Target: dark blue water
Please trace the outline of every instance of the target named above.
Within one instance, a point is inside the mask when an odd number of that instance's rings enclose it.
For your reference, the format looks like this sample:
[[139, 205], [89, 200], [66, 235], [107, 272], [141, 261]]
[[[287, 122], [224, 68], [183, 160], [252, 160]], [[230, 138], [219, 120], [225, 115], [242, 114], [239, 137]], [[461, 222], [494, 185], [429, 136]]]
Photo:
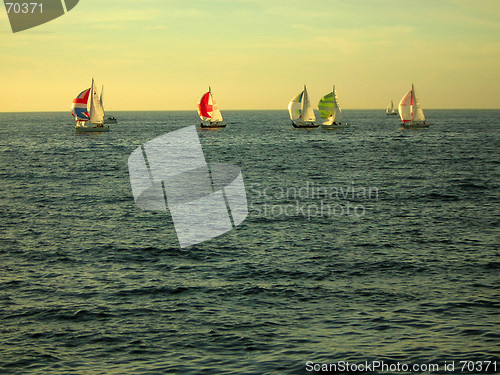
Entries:
[[432, 127], [414, 131], [398, 129], [399, 120], [380, 111], [345, 111], [351, 127], [339, 131], [292, 129], [285, 111], [224, 111], [228, 125], [224, 130], [199, 132], [207, 162], [233, 163], [241, 168], [247, 191], [249, 217], [234, 230], [202, 244], [180, 249], [169, 212], [142, 211], [135, 205], [130, 187], [127, 162], [129, 154], [138, 146], [169, 131], [199, 123], [194, 112], [118, 112], [119, 123], [109, 133], [76, 135], [68, 113], [0, 113], [0, 373], [81, 374], [302, 374], [312, 369], [305, 364], [374, 361], [414, 364], [443, 364], [461, 361], [496, 361], [500, 371], [500, 283], [499, 227], [500, 219], [500, 111], [425, 111]]

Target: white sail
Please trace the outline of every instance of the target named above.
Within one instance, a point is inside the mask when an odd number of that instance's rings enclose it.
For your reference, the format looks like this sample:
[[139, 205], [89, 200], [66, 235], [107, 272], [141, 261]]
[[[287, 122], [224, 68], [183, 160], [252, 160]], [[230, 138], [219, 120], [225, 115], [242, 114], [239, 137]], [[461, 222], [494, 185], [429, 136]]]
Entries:
[[104, 112], [103, 99], [103, 87], [102, 85], [101, 93], [99, 99], [100, 105], [103, 111], [104, 114], [105, 110]]
[[413, 84], [412, 85], [413, 99], [414, 97], [412, 112], [413, 110], [413, 116], [412, 120], [416, 122], [424, 122], [425, 120], [425, 116], [417, 98], [415, 94], [415, 92]]
[[399, 113], [400, 117], [403, 122], [407, 122], [412, 120], [412, 111], [411, 107], [412, 99], [412, 91], [409, 91], [404, 95], [399, 104]]
[[333, 86], [333, 91], [332, 91], [335, 102], [335, 111], [333, 114], [333, 118], [335, 122], [337, 122], [341, 123], [342, 121], [342, 112], [341, 110], [339, 101], [336, 93], [335, 86]]
[[95, 99], [95, 94], [96, 96], [94, 85], [94, 81], [92, 78], [92, 82], [90, 90], [89, 102], [88, 113], [89, 111], [90, 121], [92, 123], [97, 123], [98, 117], [97, 112], [96, 114]]
[[414, 123], [425, 123], [425, 116], [417, 98], [416, 99], [413, 83], [412, 88], [401, 100], [399, 104], [399, 112], [402, 122], [405, 123], [409, 122]]
[[401, 100], [399, 104], [399, 113], [404, 126], [406, 126], [405, 124], [409, 123], [408, 126], [421, 126], [426, 127], [430, 124], [426, 124], [425, 120], [425, 116], [417, 98], [415, 94], [414, 87], [412, 83], [412, 88]]
[[97, 94], [97, 90], [96, 92], [95, 98], [96, 100], [96, 104], [95, 102], [96, 108], [96, 113], [100, 120], [101, 118], [103, 123], [104, 120], [104, 115], [105, 115], [103, 106], [101, 105], [100, 96], [98, 100]]
[[387, 107], [386, 112], [387, 114], [394, 113], [394, 107], [392, 99], [390, 103]]
[[303, 108], [303, 116], [302, 121], [305, 122], [315, 122], [316, 118], [312, 107], [311, 106], [306, 87], [304, 84]]
[[211, 92], [211, 88], [209, 86], [210, 97], [211, 95], [212, 100], [213, 110], [211, 122], [222, 122], [223, 120], [223, 118], [219, 108], [214, 97], [213, 96]]
[[89, 102], [90, 106], [89, 112], [90, 118], [90, 122], [96, 124], [103, 124], [104, 120], [104, 112], [99, 100], [95, 87], [94, 81], [92, 78], [92, 83], [90, 93], [90, 98]]
[[289, 102], [288, 109], [290, 117], [291, 120], [294, 121], [299, 120], [297, 119], [301, 118], [302, 112], [302, 104], [301, 104], [304, 91], [302, 91]]

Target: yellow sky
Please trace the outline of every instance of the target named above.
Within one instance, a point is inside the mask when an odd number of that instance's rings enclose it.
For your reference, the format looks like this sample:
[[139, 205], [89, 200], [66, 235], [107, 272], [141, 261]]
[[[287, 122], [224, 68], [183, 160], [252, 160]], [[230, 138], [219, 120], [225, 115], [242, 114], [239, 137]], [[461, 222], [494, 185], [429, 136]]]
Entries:
[[385, 108], [391, 98], [396, 104], [413, 83], [423, 108], [500, 108], [500, 0], [424, 0], [420, 1], [392, 0], [307, 0], [213, 0], [209, 2], [196, 0], [81, 0], [77, 6], [62, 17], [26, 31], [12, 33], [5, 9], [0, 8], [0, 112], [21, 111], [69, 111], [72, 99], [90, 84], [92, 77], [105, 86], [105, 102], [107, 110], [195, 110], [197, 101], [210, 84], [221, 109], [286, 109], [288, 102], [306, 83], [313, 104], [335, 84], [343, 108]]

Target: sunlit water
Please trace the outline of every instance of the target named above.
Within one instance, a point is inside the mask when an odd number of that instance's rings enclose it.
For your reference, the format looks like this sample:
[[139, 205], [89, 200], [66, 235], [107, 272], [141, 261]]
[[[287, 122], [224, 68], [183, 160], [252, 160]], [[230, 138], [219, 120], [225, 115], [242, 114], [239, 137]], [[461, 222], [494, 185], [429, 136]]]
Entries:
[[344, 111], [351, 127], [339, 131], [292, 129], [285, 111], [224, 111], [228, 127], [215, 131], [198, 131], [207, 162], [233, 163], [241, 168], [247, 192], [249, 215], [240, 227], [200, 245], [180, 249], [169, 212], [143, 211], [135, 205], [130, 186], [127, 162], [129, 154], [140, 145], [170, 131], [198, 123], [194, 112], [114, 112], [120, 122], [109, 133], [77, 135], [68, 113], [0, 113], [0, 372], [54, 374], [134, 373], [231, 374], [306, 373], [308, 360], [317, 363], [380, 361], [424, 364], [466, 360], [499, 360], [499, 237], [500, 111], [425, 111], [432, 127], [421, 130], [400, 130], [398, 117], [386, 117], [383, 111]]

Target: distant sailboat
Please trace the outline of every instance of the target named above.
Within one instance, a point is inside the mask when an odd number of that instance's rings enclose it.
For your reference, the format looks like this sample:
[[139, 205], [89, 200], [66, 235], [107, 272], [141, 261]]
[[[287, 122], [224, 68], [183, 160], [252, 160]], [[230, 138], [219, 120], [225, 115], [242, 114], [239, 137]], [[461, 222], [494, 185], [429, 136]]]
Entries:
[[386, 109], [386, 115], [398, 115], [398, 114], [395, 109], [393, 103], [392, 99], [391, 101], [387, 108]]
[[335, 86], [333, 86], [333, 91], [323, 96], [318, 103], [318, 107], [321, 117], [326, 120], [322, 123], [322, 128], [334, 128], [345, 127], [349, 125], [346, 123], [342, 125], [342, 113], [338, 99], [337, 94], [336, 96]]
[[[111, 117], [106, 117], [104, 120], [104, 124], [115, 124], [117, 123], [117, 119], [113, 116]], [[103, 97], [103, 85], [102, 87], [99, 101], [101, 106], [103, 110], [104, 113]]]
[[311, 106], [306, 87], [304, 84], [304, 90], [296, 96], [289, 102], [288, 109], [290, 117], [292, 124], [295, 128], [314, 128], [320, 125], [315, 124], [316, 118], [313, 110]]
[[401, 100], [399, 104], [399, 114], [401, 118], [403, 127], [412, 128], [418, 128], [429, 127], [425, 120], [425, 116], [416, 96], [413, 84], [412, 83], [412, 88]]
[[90, 88], [83, 91], [74, 99], [71, 107], [72, 115], [75, 119], [76, 123], [75, 128], [77, 132], [109, 132], [109, 127], [103, 127], [104, 119], [104, 111], [95, 89], [94, 81], [92, 78], [92, 83]]
[[203, 94], [198, 104], [198, 113], [201, 120], [200, 125], [201, 128], [222, 128], [226, 126], [226, 124], [222, 124], [223, 118], [218, 106], [211, 92], [211, 88], [209, 86], [209, 91]]

